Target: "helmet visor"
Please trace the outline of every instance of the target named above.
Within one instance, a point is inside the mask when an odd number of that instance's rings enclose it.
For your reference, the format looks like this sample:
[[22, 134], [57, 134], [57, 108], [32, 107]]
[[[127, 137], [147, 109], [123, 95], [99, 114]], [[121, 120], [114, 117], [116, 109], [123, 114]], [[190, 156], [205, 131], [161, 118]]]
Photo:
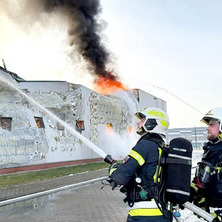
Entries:
[[202, 118], [204, 119], [200, 120], [206, 124], [209, 124], [210, 120], [220, 123], [220, 121], [218, 119], [206, 116]]
[[145, 119], [146, 117], [143, 113], [139, 112], [135, 113], [135, 116], [140, 119]]

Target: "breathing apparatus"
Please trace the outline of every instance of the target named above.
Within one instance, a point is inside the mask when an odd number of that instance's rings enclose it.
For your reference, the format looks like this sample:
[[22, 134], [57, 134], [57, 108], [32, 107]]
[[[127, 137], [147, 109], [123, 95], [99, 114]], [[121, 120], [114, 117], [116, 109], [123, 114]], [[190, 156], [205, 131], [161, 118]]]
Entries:
[[212, 176], [212, 175], [216, 173], [215, 167], [210, 163], [206, 161], [201, 161], [203, 162], [198, 162], [197, 165], [196, 174], [195, 172], [195, 177], [198, 178], [198, 181], [195, 181], [197, 186], [200, 188], [205, 188], [205, 184], [209, 182], [211, 180]]
[[215, 173], [217, 176], [217, 180], [220, 182], [222, 182], [222, 155], [220, 155], [219, 158], [218, 162], [215, 167], [214, 165], [206, 161], [199, 162], [197, 163], [197, 167], [195, 175], [195, 178], [199, 180], [197, 181], [195, 181], [197, 186], [200, 188], [205, 188], [205, 184], [209, 182], [212, 178], [212, 177]]

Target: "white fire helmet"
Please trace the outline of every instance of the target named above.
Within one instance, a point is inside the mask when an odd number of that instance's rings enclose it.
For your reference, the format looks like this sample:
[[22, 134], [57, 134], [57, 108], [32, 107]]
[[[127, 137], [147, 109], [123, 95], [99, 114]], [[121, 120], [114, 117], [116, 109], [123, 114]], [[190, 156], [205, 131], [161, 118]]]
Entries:
[[169, 126], [169, 119], [168, 115], [164, 111], [160, 109], [155, 107], [150, 107], [152, 108], [148, 108], [142, 109], [135, 113], [135, 116], [140, 119], [145, 119], [143, 126], [139, 129], [138, 128], [137, 133], [141, 135], [142, 133], [147, 132], [156, 133], [166, 137], [168, 128]]
[[207, 113], [205, 115], [201, 120], [201, 122], [206, 123], [204, 124], [208, 124], [210, 120], [214, 120], [218, 121], [220, 125], [219, 128], [219, 129], [222, 134], [222, 107], [219, 107], [215, 108], [211, 110]]

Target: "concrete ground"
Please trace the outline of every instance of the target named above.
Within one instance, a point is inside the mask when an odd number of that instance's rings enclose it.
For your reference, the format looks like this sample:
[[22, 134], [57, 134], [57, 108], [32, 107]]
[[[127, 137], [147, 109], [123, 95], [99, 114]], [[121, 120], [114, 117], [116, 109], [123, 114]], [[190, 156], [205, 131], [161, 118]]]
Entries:
[[[0, 189], [0, 222], [50, 222], [105, 222], [115, 221], [118, 222], [125, 222], [128, 211], [128, 205], [123, 202], [124, 194], [120, 193], [117, 187], [113, 192], [110, 186], [106, 186], [101, 189], [103, 185], [99, 179], [107, 175], [107, 169], [95, 171], [59, 178], [14, 187], [2, 189]], [[66, 189], [62, 191], [15, 203], [2, 206], [1, 203], [17, 197], [22, 196], [66, 186], [72, 184], [78, 184], [82, 182], [91, 180], [96, 178], [99, 178], [98, 182], [92, 183], [86, 183], [78, 188]], [[180, 221], [185, 222], [189, 221], [194, 222], [205, 221], [202, 219], [198, 218], [191, 212], [187, 210], [182, 210]]]
[[21, 196], [39, 192], [56, 188], [85, 181], [96, 178], [106, 176], [108, 173], [107, 169], [101, 169], [103, 170], [98, 170], [90, 172], [88, 172], [62, 177], [51, 179], [50, 180], [38, 181], [34, 183], [28, 183], [28, 184], [11, 187], [5, 188], [1, 188], [0, 191], [0, 201], [1, 201]]
[[[62, 221], [83, 222], [102, 222], [115, 221], [122, 222], [126, 221], [128, 210], [127, 204], [123, 203], [124, 194], [120, 193], [118, 189], [112, 191], [110, 186], [106, 186], [101, 190], [102, 185], [100, 181], [95, 183], [83, 186], [78, 188], [67, 190], [36, 198], [0, 207], [0, 222], [12, 222], [16, 221], [26, 222], [30, 221], [34, 222], [47, 221], [53, 221], [58, 222]], [[96, 178], [107, 176], [107, 169], [92, 172], [75, 175], [71, 175], [67, 177], [52, 179], [53, 180], [42, 181], [17, 187], [1, 189], [0, 192], [2, 201], [12, 198], [55, 188]]]

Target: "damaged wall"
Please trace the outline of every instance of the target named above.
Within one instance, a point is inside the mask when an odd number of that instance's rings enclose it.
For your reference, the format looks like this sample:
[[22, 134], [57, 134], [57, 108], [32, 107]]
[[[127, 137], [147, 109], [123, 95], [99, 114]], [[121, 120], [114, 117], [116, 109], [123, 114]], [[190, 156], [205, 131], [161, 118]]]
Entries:
[[[47, 163], [55, 162], [77, 160], [82, 159], [98, 158], [97, 154], [91, 150], [77, 138], [70, 133], [50, 116], [44, 113], [37, 107], [28, 101], [5, 84], [5, 87], [1, 86], [0, 111], [0, 119], [11, 118], [11, 126], [10, 130], [4, 129], [0, 126], [0, 162], [2, 168], [8, 167]], [[111, 124], [113, 128], [116, 132], [127, 131], [127, 126], [131, 124], [133, 115], [129, 113], [129, 109], [124, 101], [118, 98], [100, 95], [80, 85], [71, 84], [66, 82], [62, 82], [20, 81], [19, 85], [28, 95], [44, 107], [68, 124], [74, 129], [81, 133], [85, 137], [98, 146], [104, 146], [101, 141], [102, 135], [106, 128], [107, 124]], [[41, 122], [39, 126], [37, 120]]]
[[[51, 116], [29, 101], [20, 94], [1, 81], [0, 90], [0, 163], [2, 168], [59, 162], [87, 159], [98, 158], [99, 156], [76, 137], [66, 130], [64, 126], [59, 123]], [[134, 118], [134, 112], [141, 106], [132, 92], [124, 92], [127, 100], [116, 96], [104, 96], [93, 91], [83, 86], [62, 81], [27, 81], [21, 80], [17, 81], [10, 77], [10, 73], [0, 69], [0, 75], [6, 76], [28, 95], [38, 103], [88, 139], [107, 153], [110, 145], [114, 150], [117, 146], [116, 141], [111, 142], [115, 144], [107, 144], [104, 141], [104, 136], [108, 128], [112, 127], [112, 131], [119, 135], [129, 134], [129, 128], [135, 127]], [[151, 103], [154, 97], [147, 94], [148, 101]], [[145, 92], [141, 98], [145, 101]], [[4, 128], [5, 123], [11, 126]]]

